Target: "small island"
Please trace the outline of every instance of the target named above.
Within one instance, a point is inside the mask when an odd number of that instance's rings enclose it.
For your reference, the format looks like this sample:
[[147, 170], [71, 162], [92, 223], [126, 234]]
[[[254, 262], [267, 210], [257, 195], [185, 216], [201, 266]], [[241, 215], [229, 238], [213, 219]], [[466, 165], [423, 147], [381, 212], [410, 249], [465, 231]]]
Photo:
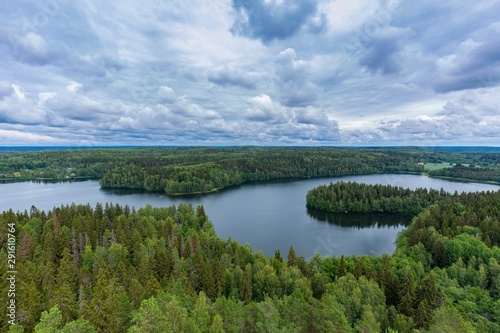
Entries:
[[354, 182], [338, 182], [319, 186], [309, 191], [306, 198], [307, 207], [323, 211], [338, 213], [398, 213], [415, 215], [439, 200], [450, 195], [442, 189], [440, 190], [422, 188], [418, 188], [414, 190], [407, 188], [389, 185], [371, 185]]

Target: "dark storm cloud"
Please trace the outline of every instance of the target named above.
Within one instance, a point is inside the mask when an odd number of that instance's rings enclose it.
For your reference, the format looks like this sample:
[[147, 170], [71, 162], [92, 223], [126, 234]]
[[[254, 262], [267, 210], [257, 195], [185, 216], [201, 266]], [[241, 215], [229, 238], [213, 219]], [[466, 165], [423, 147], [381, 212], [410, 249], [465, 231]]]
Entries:
[[[233, 33], [261, 40], [266, 43], [276, 39], [284, 39], [292, 36], [298, 32], [303, 26], [307, 25], [309, 20], [314, 16], [317, 10], [317, 1], [313, 0], [272, 0], [268, 1], [262, 0], [233, 0], [232, 5], [236, 13], [236, 18], [231, 30]], [[327, 20], [323, 20], [318, 23], [311, 23], [311, 31], [323, 31]]]

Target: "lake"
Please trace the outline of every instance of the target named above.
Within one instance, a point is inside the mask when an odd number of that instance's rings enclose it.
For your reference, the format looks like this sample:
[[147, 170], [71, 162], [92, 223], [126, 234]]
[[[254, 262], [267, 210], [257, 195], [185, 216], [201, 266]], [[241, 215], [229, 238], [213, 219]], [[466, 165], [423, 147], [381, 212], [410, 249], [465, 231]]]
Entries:
[[440, 189], [451, 192], [500, 191], [500, 186], [485, 184], [456, 182], [417, 175], [365, 175], [330, 178], [315, 178], [311, 179], [247, 184], [231, 188], [213, 194], [180, 197], [168, 197], [160, 194], [121, 190], [109, 190], [101, 189], [97, 181], [66, 182], [53, 183], [27, 182], [0, 184], [0, 211], [11, 209], [23, 211], [29, 210], [33, 204], [39, 209], [48, 210], [63, 204], [89, 204], [94, 207], [97, 202], [109, 202], [139, 208], [149, 204], [154, 207], [178, 204], [182, 202], [203, 205], [219, 236], [224, 239], [231, 237], [242, 244], [249, 243], [254, 251], [261, 250], [267, 255], [273, 255], [278, 248], [285, 258], [291, 244], [297, 253], [308, 258], [318, 252], [323, 255], [379, 255], [393, 252], [395, 248], [394, 242], [398, 233], [410, 222], [411, 218], [403, 215], [375, 214], [329, 214], [308, 210], [305, 205], [307, 191], [319, 185], [340, 181], [353, 181], [371, 184], [388, 184], [412, 188], [422, 187]]

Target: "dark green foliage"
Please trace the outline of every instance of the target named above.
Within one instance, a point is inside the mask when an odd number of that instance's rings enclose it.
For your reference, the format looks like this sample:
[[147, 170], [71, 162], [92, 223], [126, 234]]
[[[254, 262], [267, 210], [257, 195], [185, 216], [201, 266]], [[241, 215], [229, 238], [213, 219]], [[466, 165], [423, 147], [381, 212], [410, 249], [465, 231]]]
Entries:
[[452, 150], [441, 148], [428, 149], [422, 148], [356, 148], [304, 147], [244, 147], [206, 148], [200, 147], [178, 148], [109, 148], [36, 151], [0, 151], [0, 179], [13, 180], [24, 180], [99, 179], [104, 188], [122, 188], [164, 192], [169, 194], [206, 193], [247, 182], [280, 179], [384, 173], [424, 173], [424, 167], [421, 162], [456, 162], [480, 165], [482, 168], [464, 167], [459, 164], [451, 169], [434, 170], [429, 172], [431, 176], [473, 179], [477, 181], [500, 181], [499, 154], [494, 151], [469, 151], [465, 148]]
[[460, 164], [456, 164], [451, 168], [446, 168], [435, 170], [430, 171], [429, 175], [434, 177], [451, 178], [466, 180], [469, 180], [485, 182], [500, 183], [500, 168], [484, 167], [477, 167], [473, 165], [468, 166], [464, 166]]
[[392, 213], [417, 214], [437, 201], [444, 197], [450, 196], [447, 192], [430, 189], [420, 188], [415, 190], [405, 189], [401, 187], [386, 185], [370, 185], [353, 182], [339, 182], [332, 184], [319, 186], [309, 191], [306, 199], [307, 207], [330, 212], [383, 213], [381, 212]]
[[59, 151], [25, 152], [0, 152], [0, 178], [12, 180], [41, 179], [99, 179], [102, 187], [113, 188], [139, 189], [149, 191], [160, 191], [169, 194], [204, 193], [247, 182], [264, 180], [381, 173], [423, 173], [423, 166], [417, 164], [422, 156], [435, 154], [404, 149], [392, 150], [337, 148], [231, 147], [227, 148], [125, 148], [79, 149]]
[[[447, 195], [418, 214], [408, 228], [398, 236], [396, 253], [379, 257], [360, 256], [322, 257], [318, 255], [307, 261], [291, 247], [285, 261], [278, 251], [271, 259], [231, 240], [224, 241], [217, 236], [203, 208], [185, 205], [157, 208], [147, 206], [137, 210], [110, 204], [62, 206], [46, 213], [33, 209], [30, 214], [7, 212], [0, 214], [0, 223], [16, 223], [19, 260], [17, 264], [19, 292], [15, 296], [19, 306], [17, 322], [25, 331], [77, 332], [145, 332], [149, 331], [196, 332], [388, 332], [392, 329], [411, 333], [415, 329], [420, 332], [461, 331], [500, 332], [500, 225], [500, 192]], [[1, 238], [0, 258], [6, 263], [6, 238]], [[5, 281], [2, 283], [1, 303], [6, 303]], [[4, 315], [0, 324], [3, 332], [9, 329]]]

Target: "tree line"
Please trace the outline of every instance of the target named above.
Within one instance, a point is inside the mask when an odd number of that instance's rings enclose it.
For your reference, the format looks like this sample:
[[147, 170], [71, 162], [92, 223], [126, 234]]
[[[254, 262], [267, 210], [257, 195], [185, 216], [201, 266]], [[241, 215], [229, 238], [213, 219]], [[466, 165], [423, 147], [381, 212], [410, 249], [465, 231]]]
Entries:
[[[202, 206], [184, 205], [155, 208], [148, 206], [138, 209], [110, 204], [60, 206], [46, 212], [33, 207], [30, 211], [19, 212], [7, 211], [0, 214], [0, 261], [6, 266], [7, 225], [16, 224], [17, 254], [17, 325], [9, 327], [6, 316], [0, 317], [0, 330], [14, 332], [355, 332], [487, 332], [500, 332], [500, 191], [446, 196], [421, 211], [398, 237], [394, 254], [379, 257], [359, 256], [324, 257], [316, 255], [308, 260], [296, 254], [292, 246], [286, 256], [277, 251], [274, 256], [268, 257], [230, 239], [224, 240], [218, 237]], [[0, 301], [6, 309], [8, 283], [6, 269], [0, 271]]]
[[446, 168], [434, 170], [429, 171], [429, 175], [435, 177], [452, 178], [457, 179], [478, 181], [487, 182], [500, 183], [500, 168], [482, 167], [477, 167], [474, 165], [465, 166], [459, 163], [450, 168]]
[[[196, 193], [206, 193], [248, 182], [281, 179], [392, 173], [420, 174], [424, 172], [423, 162], [450, 162], [473, 163], [477, 165], [490, 166], [493, 173], [498, 174], [499, 152], [487, 150], [475, 152], [465, 149], [395, 148], [272, 147], [194, 147], [160, 148], [148, 147], [146, 148], [108, 148], [30, 151], [0, 151], [0, 180], [65, 179], [97, 179], [103, 188], [122, 188], [162, 192], [170, 195]], [[468, 179], [482, 181], [482, 177], [469, 175]]]

